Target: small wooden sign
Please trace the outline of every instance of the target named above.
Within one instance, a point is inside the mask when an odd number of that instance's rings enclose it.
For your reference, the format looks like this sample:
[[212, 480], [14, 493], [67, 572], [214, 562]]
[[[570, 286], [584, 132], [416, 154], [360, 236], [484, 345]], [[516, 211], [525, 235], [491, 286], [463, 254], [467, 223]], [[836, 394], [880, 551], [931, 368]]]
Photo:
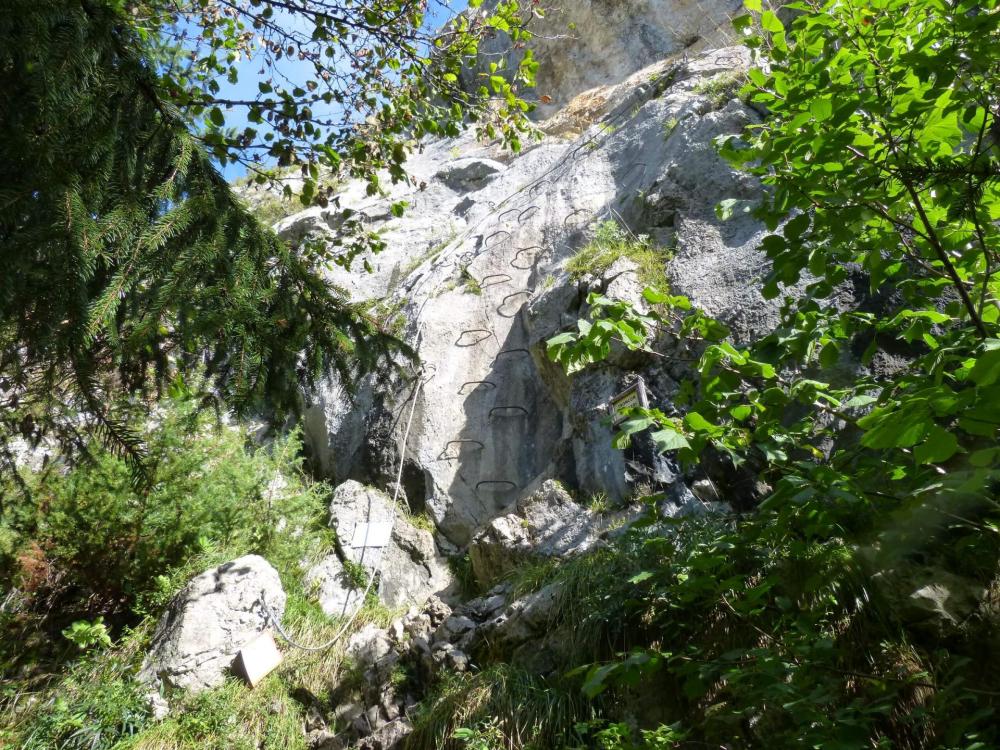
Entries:
[[387, 546], [391, 540], [392, 522], [356, 523], [351, 542], [351, 548], [378, 548]]
[[621, 393], [613, 397], [611, 401], [611, 409], [613, 417], [613, 425], [617, 426], [628, 418], [623, 414], [624, 410], [632, 408], [649, 408], [649, 400], [644, 381], [640, 376], [634, 384]]
[[255, 687], [268, 674], [280, 665], [282, 656], [270, 631], [264, 631], [243, 646], [237, 654], [233, 667], [233, 671], [248, 682], [251, 687]]

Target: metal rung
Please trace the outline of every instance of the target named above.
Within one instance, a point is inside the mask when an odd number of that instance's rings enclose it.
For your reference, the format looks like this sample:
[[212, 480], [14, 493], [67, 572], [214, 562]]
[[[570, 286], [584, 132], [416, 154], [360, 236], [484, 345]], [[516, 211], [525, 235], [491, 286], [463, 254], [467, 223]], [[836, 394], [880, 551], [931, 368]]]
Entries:
[[[507, 283], [513, 280], [510, 275], [503, 273], [499, 273], [497, 274], [491, 274], [484, 277], [478, 282], [481, 288], [484, 289], [496, 285]], [[499, 279], [495, 281], [489, 282], [487, 281], [491, 279]]]
[[532, 261], [529, 265], [518, 265], [517, 262], [522, 254], [532, 251], [543, 251], [543, 247], [537, 245], [519, 249], [510, 263], [511, 266], [520, 270], [529, 270], [534, 267], [535, 263], [537, 263], [537, 259]]
[[519, 224], [522, 224], [535, 215], [540, 212], [540, 208], [536, 205], [533, 205], [521, 211], [518, 215], [517, 220]]
[[438, 457], [438, 460], [447, 460], [460, 458], [460, 455], [449, 455], [448, 450], [451, 445], [457, 445], [474, 444], [481, 450], [485, 449], [485, 444], [480, 441], [472, 439], [460, 439], [458, 440], [453, 440], [446, 443], [445, 447]]
[[[529, 416], [530, 414], [528, 410], [521, 406], [513, 405], [515, 406], [497, 406], [491, 409], [488, 416], [492, 419], [495, 415], [500, 416], [514, 417], [515, 416]], [[505, 412], [515, 411], [519, 413], [514, 414], [504, 413]]]
[[522, 306], [517, 308], [514, 313], [510, 314], [503, 312], [502, 308], [507, 304], [508, 300], [521, 295], [526, 295], [530, 298], [534, 294], [534, 290], [528, 289], [524, 289], [511, 293], [504, 297], [500, 304], [496, 309], [498, 314], [502, 317], [507, 318], [513, 318], [522, 310]]
[[[461, 332], [460, 336], [456, 339], [455, 346], [464, 348], [474, 346], [493, 336], [493, 331], [486, 329], [467, 329]], [[464, 336], [472, 334], [485, 334], [471, 343], [461, 343]]]
[[530, 297], [535, 291], [527, 288], [512, 293], [505, 296], [502, 300], [500, 306], [501, 307], [510, 299], [517, 296], [521, 295], [526, 294]]
[[582, 208], [574, 211], [569, 214], [565, 217], [563, 222], [564, 226], [568, 226], [571, 219], [576, 216], [580, 214], [589, 214], [588, 210]]
[[497, 221], [501, 223], [507, 221], [507, 216], [512, 215], [516, 218], [519, 213], [521, 209], [517, 208], [513, 208], [505, 211], [499, 215]]
[[519, 487], [517, 484], [508, 480], [484, 480], [476, 483], [475, 489], [478, 491], [481, 487], [503, 485], [510, 489], [515, 490]]
[[551, 181], [547, 179], [542, 179], [536, 183], [528, 190], [528, 194], [531, 198], [535, 198], [540, 193], [543, 186], [551, 185]]
[[485, 385], [492, 389], [496, 389], [497, 385], [493, 381], [485, 380], [479, 380], [477, 381], [467, 381], [461, 385], [458, 391], [458, 395], [466, 395], [462, 392], [467, 386], [472, 385]]
[[454, 444], [473, 444], [477, 445], [481, 449], [485, 449], [485, 444], [479, 440], [471, 439], [458, 439], [447, 442], [445, 448], [447, 451], [447, 448]]
[[[502, 244], [512, 239], [512, 234], [505, 230], [499, 230], [489, 235], [484, 239], [483, 248], [485, 250]], [[496, 241], [492, 241], [492, 239], [501, 235], [507, 235], [503, 239]]]

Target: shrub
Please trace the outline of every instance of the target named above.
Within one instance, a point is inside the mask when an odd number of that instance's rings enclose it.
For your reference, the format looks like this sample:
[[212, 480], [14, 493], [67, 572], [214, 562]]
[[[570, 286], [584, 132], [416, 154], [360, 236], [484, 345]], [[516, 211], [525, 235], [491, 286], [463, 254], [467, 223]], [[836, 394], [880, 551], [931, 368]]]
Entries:
[[148, 427], [150, 480], [138, 487], [126, 461], [94, 445], [89, 446], [89, 461], [22, 475], [29, 492], [9, 493], [0, 525], [3, 557], [12, 562], [0, 569], [0, 586], [7, 590], [9, 602], [0, 612], [0, 667], [27, 679], [34, 673], [47, 674], [43, 666], [76, 657], [79, 651], [61, 632], [79, 633], [72, 623], [104, 616], [112, 638], [127, 624], [137, 624], [143, 616], [154, 614], [195, 573], [250, 552], [263, 555], [296, 586], [299, 562], [332, 546], [332, 532], [325, 527], [325, 507], [320, 485], [307, 485], [299, 473], [298, 440], [295, 435], [277, 441], [267, 448], [250, 446], [246, 430], [221, 425], [194, 402], [180, 398], [158, 407]]
[[12, 527], [24, 542], [18, 552], [21, 564], [4, 583], [17, 586], [39, 578], [38, 570], [45, 569], [45, 580], [34, 580], [36, 598], [47, 597], [67, 608], [117, 616], [134, 609], [162, 588], [162, 579], [177, 569], [190, 570], [192, 561], [254, 551], [267, 555], [284, 524], [300, 523], [322, 503], [315, 489], [305, 488], [296, 477], [298, 443], [294, 435], [269, 447], [248, 450], [246, 431], [218, 425], [192, 401], [176, 400], [157, 410], [147, 440], [151, 477], [139, 487], [123, 459], [92, 445], [91, 459], [62, 472], [53, 471], [25, 476], [31, 495], [21, 493], [10, 513]]
[[[329, 552], [334, 538], [327, 527], [323, 486], [309, 483], [299, 472], [299, 444], [295, 434], [262, 448], [251, 445], [245, 429], [223, 426], [182, 398], [158, 408], [147, 435], [154, 478], [145, 488], [133, 486], [128, 468], [116, 456], [92, 449], [93, 461], [57, 471], [24, 475], [30, 492], [7, 502], [2, 542], [18, 565], [4, 574], [4, 586], [22, 586], [22, 602], [4, 610], [0, 669], [13, 677], [0, 687], [0, 747], [78, 749], [215, 747], [305, 749], [304, 708], [292, 695], [298, 691], [327, 697], [343, 666], [343, 649], [336, 646], [320, 654], [291, 650], [274, 675], [253, 690], [235, 680], [199, 696], [184, 698], [168, 720], [153, 724], [142, 690], [133, 680], [162, 607], [196, 572], [247, 553], [259, 553], [277, 568], [288, 597], [283, 626], [299, 643], [326, 643], [343, 625], [326, 617], [303, 587], [303, 562]], [[387, 612], [368, 605], [357, 622], [386, 624]], [[90, 623], [98, 609], [113, 613], [118, 627], [109, 633], [99, 619]], [[60, 618], [48, 617], [45, 608], [57, 604]]]

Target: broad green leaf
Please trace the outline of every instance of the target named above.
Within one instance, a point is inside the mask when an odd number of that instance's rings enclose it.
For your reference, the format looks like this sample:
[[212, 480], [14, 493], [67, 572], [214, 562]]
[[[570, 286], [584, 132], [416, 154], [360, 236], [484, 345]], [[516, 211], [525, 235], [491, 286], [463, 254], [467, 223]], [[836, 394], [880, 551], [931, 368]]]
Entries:
[[867, 431], [862, 438], [862, 444], [872, 449], [884, 449], [898, 447], [912, 447], [922, 440], [932, 424], [928, 410], [924, 408], [912, 408], [896, 411], [881, 407], [858, 421], [858, 425]]
[[970, 379], [979, 386], [985, 386], [990, 385], [1000, 379], [1000, 348], [989, 348], [977, 357], [976, 362], [969, 375]]
[[822, 121], [827, 119], [832, 115], [833, 109], [832, 101], [827, 98], [819, 98], [811, 100], [809, 107], [811, 113], [815, 119]]
[[914, 456], [917, 462], [922, 464], [943, 462], [950, 458], [957, 452], [959, 447], [956, 436], [950, 432], [934, 424], [929, 430], [925, 441], [914, 448]]
[[751, 415], [752, 411], [752, 407], [746, 404], [737, 406], [730, 409], [730, 415], [737, 421], [743, 421]]
[[784, 26], [773, 11], [768, 10], [761, 13], [761, 25], [764, 30], [773, 33], [780, 33], [784, 31]]
[[666, 427], [663, 429], [655, 431], [650, 435], [657, 450], [661, 453], [672, 450], [677, 450], [690, 448], [690, 445], [685, 436], [675, 428], [671, 427]]
[[843, 408], [857, 408], [869, 405], [878, 401], [875, 397], [868, 395], [858, 395], [843, 403]]

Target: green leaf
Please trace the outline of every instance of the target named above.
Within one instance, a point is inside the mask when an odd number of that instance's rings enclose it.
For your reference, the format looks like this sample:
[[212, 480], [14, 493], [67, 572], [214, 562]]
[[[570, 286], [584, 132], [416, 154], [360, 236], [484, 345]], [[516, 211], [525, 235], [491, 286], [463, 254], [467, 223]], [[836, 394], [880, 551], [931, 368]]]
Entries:
[[222, 127], [225, 123], [225, 118], [223, 112], [217, 105], [210, 110], [210, 118], [211, 122], [217, 126]]
[[768, 10], [763, 12], [761, 15], [761, 25], [764, 30], [773, 33], [779, 33], [784, 32], [784, 26], [773, 11]]
[[953, 456], [959, 449], [958, 440], [954, 434], [934, 424], [929, 430], [926, 440], [914, 449], [914, 456], [918, 464], [938, 463], [945, 461]]
[[677, 450], [690, 448], [690, 444], [684, 435], [675, 428], [671, 427], [666, 427], [663, 429], [655, 431], [650, 435], [659, 453], [661, 453], [671, 450]]
[[843, 403], [843, 408], [856, 408], [866, 406], [876, 402], [878, 400], [874, 397], [869, 395], [858, 395]]
[[617, 670], [619, 665], [615, 664], [607, 664], [603, 665], [595, 665], [590, 669], [582, 686], [582, 690], [587, 697], [592, 699], [607, 689], [608, 685], [606, 683], [607, 678]]
[[684, 421], [687, 427], [695, 432], [701, 432], [713, 436], [721, 434], [722, 428], [710, 422], [702, 415], [699, 412], [693, 411], [684, 416]]
[[731, 416], [737, 421], [744, 421], [752, 414], [752, 407], [749, 405], [739, 405], [730, 409]]
[[715, 206], [715, 214], [720, 221], [728, 221], [734, 214], [738, 205], [744, 201], [737, 199], [724, 199]]
[[840, 351], [836, 342], [831, 341], [824, 346], [820, 354], [819, 361], [821, 366], [826, 369], [833, 368], [839, 363]]
[[917, 444], [926, 434], [932, 423], [927, 408], [912, 408], [896, 411], [880, 408], [858, 421], [858, 425], [867, 431], [862, 438], [862, 444], [872, 449], [884, 449], [898, 447], [911, 447]]
[[833, 109], [832, 101], [827, 98], [820, 98], [811, 100], [809, 107], [811, 113], [816, 120], [822, 121], [827, 119], [832, 115]]
[[986, 342], [987, 346], [986, 350], [977, 358], [976, 363], [969, 374], [970, 379], [979, 386], [988, 386], [1000, 379], [1000, 348], [996, 348], [1000, 344], [1000, 340], [993, 339]]

